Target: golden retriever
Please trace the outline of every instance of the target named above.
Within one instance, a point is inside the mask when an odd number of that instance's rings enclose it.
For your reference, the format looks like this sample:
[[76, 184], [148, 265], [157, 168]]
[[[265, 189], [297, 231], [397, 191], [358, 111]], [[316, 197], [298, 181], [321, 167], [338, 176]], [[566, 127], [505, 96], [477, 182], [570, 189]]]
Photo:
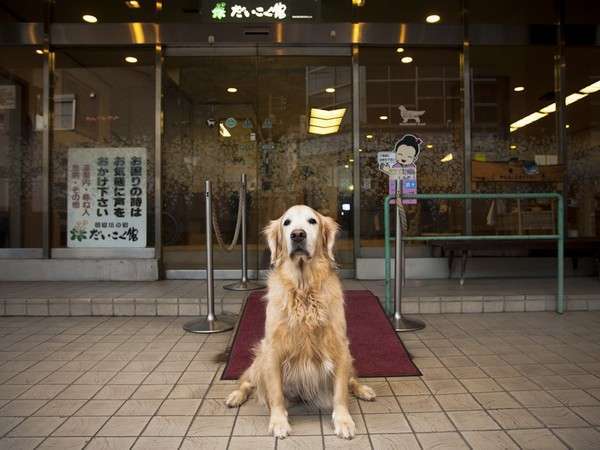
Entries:
[[373, 400], [376, 394], [370, 387], [361, 384], [355, 378], [346, 330], [342, 287], [336, 273], [333, 249], [338, 226], [334, 220], [318, 213], [308, 206], [296, 205], [287, 210], [279, 219], [272, 220], [264, 231], [271, 254], [271, 271], [268, 278], [265, 335], [256, 348], [253, 362], [240, 378], [239, 388], [231, 393], [225, 401], [230, 408], [240, 406], [255, 389], [258, 398], [270, 407], [269, 431], [279, 438], [285, 438], [291, 431], [286, 408], [286, 400], [300, 400], [325, 408], [333, 407], [332, 417], [335, 433], [342, 438], [353, 438], [355, 425], [348, 409], [349, 391], [362, 400]]

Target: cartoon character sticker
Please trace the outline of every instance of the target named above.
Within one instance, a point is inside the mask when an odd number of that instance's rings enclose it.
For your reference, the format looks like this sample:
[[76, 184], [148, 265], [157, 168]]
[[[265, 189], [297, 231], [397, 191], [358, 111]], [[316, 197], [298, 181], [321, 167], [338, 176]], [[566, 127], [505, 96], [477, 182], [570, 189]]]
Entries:
[[396, 154], [396, 161], [403, 166], [413, 164], [417, 161], [420, 151], [420, 147], [423, 142], [421, 139], [411, 134], [406, 134], [398, 141], [396, 143], [394, 147], [394, 151]]

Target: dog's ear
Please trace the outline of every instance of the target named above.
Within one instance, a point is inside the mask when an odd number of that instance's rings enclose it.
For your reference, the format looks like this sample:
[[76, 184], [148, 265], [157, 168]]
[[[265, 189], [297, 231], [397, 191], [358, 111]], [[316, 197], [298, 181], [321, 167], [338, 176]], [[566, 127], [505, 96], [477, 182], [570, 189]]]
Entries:
[[329, 259], [335, 263], [334, 252], [333, 253], [337, 233], [339, 229], [339, 225], [331, 218], [326, 216], [320, 215], [321, 227], [321, 231], [322, 237], [323, 247], [326, 252]]
[[270, 251], [270, 261], [271, 267], [275, 267], [279, 264], [281, 260], [282, 248], [283, 243], [280, 222], [281, 218], [275, 220], [271, 220], [269, 224], [264, 228], [263, 232], [267, 241], [268, 246]]

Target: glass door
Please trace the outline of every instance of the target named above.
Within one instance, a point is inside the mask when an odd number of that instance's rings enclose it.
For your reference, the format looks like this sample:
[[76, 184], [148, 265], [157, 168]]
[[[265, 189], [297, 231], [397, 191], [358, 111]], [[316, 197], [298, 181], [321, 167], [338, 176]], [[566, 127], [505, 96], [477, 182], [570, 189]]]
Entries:
[[[164, 74], [165, 103], [163, 158], [163, 259], [166, 269], [205, 269], [205, 250], [204, 181], [209, 178], [213, 184], [213, 206], [219, 238], [214, 239], [214, 262], [218, 277], [229, 276], [225, 271], [240, 268], [240, 238], [234, 247], [229, 246], [235, 233], [241, 173], [246, 173], [248, 180], [248, 269], [268, 269], [270, 254], [259, 232], [270, 220], [278, 217], [291, 205], [305, 203], [339, 222], [342, 230], [338, 241], [337, 260], [343, 268], [353, 268], [352, 216], [354, 209], [352, 198], [353, 189], [351, 64], [349, 57], [297, 56], [272, 56], [253, 48], [254, 56], [172, 56], [166, 58]], [[335, 119], [322, 119], [335, 114]]]

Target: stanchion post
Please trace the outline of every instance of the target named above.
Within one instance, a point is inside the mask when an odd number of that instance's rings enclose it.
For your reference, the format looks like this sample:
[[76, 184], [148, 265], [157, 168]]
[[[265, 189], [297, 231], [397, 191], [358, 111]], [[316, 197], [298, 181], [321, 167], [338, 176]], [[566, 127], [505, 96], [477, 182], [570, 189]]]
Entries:
[[201, 318], [187, 322], [183, 325], [183, 329], [189, 332], [207, 334], [228, 331], [233, 329], [233, 325], [230, 321], [225, 319], [217, 320], [214, 310], [214, 286], [213, 269], [212, 236], [212, 200], [211, 183], [208, 179], [205, 184], [206, 193], [205, 198], [206, 226], [206, 251], [207, 267], [206, 271], [207, 279], [207, 314], [205, 318]]
[[247, 255], [247, 207], [246, 203], [247, 183], [247, 178], [245, 173], [241, 174], [240, 207], [242, 209], [241, 222], [242, 243], [241, 254], [241, 281], [224, 286], [224, 289], [238, 291], [247, 291], [265, 288], [264, 284], [257, 282], [248, 280]]
[[402, 206], [402, 178], [396, 181], [395, 215], [396, 221], [395, 260], [395, 266], [394, 271], [395, 275], [394, 282], [394, 314], [392, 322], [396, 332], [416, 331], [425, 328], [425, 323], [416, 319], [412, 319], [402, 316], [401, 309], [402, 289], [404, 285], [404, 281], [405, 263], [402, 230], [401, 214], [400, 210]]

